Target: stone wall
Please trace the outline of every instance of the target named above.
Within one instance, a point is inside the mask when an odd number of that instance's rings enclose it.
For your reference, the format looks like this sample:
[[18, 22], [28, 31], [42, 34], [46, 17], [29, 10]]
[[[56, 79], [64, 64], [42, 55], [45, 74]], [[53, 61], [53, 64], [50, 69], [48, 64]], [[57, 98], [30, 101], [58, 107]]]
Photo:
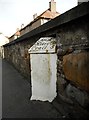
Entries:
[[84, 3], [59, 16], [43, 25], [33, 30], [14, 41], [4, 46], [5, 52], [5, 58], [9, 61], [25, 76], [29, 78], [30, 76], [30, 57], [28, 53], [28, 49], [41, 37], [46, 37], [50, 36], [52, 37], [56, 37], [57, 41], [57, 45], [56, 49], [58, 58], [57, 61], [57, 88], [58, 96], [63, 98], [64, 99], [66, 98], [67, 102], [72, 96], [72, 98], [77, 100], [81, 105], [85, 106], [89, 105], [89, 98], [88, 100], [89, 94], [89, 79], [88, 75], [89, 71], [89, 62], [88, 64], [89, 59], [88, 55], [89, 55], [89, 14], [88, 7], [89, 9], [89, 1], [88, 3]]
[[[64, 26], [66, 27], [64, 27], [58, 31], [57, 38], [57, 46], [58, 64], [57, 62], [58, 70], [57, 74], [58, 80], [58, 90], [59, 96], [63, 98], [63, 99], [68, 98], [76, 99], [82, 106], [88, 106], [89, 104], [89, 94], [88, 96], [89, 90], [89, 74], [88, 76], [89, 70], [89, 62], [88, 64], [89, 58], [89, 36], [88, 32], [89, 28], [89, 24], [87, 20], [88, 20], [87, 17], [82, 18], [84, 19], [77, 20], [74, 22], [69, 23]], [[67, 102], [71, 102], [67, 99]], [[87, 105], [86, 104], [87, 102]]]
[[32, 38], [31, 41], [27, 40], [23, 41], [24, 42], [19, 42], [11, 45], [7, 47], [4, 47], [4, 51], [5, 57], [11, 64], [12, 62], [12, 66], [13, 64], [15, 68], [20, 72], [21, 72], [21, 73], [24, 77], [28, 78], [29, 81], [30, 79], [29, 80], [30, 76], [30, 55], [28, 54], [28, 50], [34, 43]]

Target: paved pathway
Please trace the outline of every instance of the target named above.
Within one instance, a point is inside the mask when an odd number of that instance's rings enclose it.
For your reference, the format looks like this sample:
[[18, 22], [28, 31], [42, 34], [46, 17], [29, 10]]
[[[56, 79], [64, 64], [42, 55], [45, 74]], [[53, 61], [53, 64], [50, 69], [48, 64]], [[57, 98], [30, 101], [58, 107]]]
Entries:
[[0, 120], [2, 117], [2, 59], [0, 57]]
[[3, 78], [2, 81], [3, 81], [2, 84], [2, 89], [3, 87], [2, 92], [3, 90], [2, 95], [2, 117], [5, 118], [57, 118], [62, 116], [58, 113], [58, 112], [53, 106], [52, 104], [48, 102], [35, 101], [31, 101], [30, 102], [29, 97], [31, 93], [30, 89], [30, 85], [27, 81], [27, 80], [22, 77], [9, 63], [4, 60], [2, 62], [2, 73], [3, 71], [2, 78]]
[[9, 63], [4, 60], [2, 62], [2, 96], [2, 117], [5, 118], [71, 118], [69, 119], [76, 118], [85, 118], [89, 119], [89, 112], [80, 106], [76, 103], [72, 104], [69, 104], [65, 102], [60, 99], [56, 99], [51, 103], [48, 102], [34, 101], [29, 100], [29, 96], [31, 96], [31, 90], [30, 85], [27, 81], [27, 80], [22, 77], [13, 67], [13, 66], [9, 64]]

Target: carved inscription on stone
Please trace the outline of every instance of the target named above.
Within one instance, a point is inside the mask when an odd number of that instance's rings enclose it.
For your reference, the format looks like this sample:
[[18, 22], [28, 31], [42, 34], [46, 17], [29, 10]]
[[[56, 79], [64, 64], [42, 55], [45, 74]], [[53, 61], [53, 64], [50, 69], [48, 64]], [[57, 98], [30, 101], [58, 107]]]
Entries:
[[45, 38], [40, 38], [29, 50], [29, 52], [48, 52], [46, 51], [50, 52], [48, 51], [54, 51], [55, 50], [56, 42], [54, 38], [50, 37], [43, 37]]

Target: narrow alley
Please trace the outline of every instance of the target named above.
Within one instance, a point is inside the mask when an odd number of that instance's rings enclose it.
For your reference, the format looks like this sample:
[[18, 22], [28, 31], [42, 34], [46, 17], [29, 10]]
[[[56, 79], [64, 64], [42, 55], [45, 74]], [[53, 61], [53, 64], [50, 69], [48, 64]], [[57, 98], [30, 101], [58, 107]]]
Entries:
[[3, 72], [2, 79], [2, 92], [3, 90], [2, 95], [2, 118], [54, 118], [61, 117], [61, 116], [52, 105], [51, 103], [47, 102], [34, 101], [30, 101], [29, 97], [31, 93], [30, 89], [30, 85], [27, 81], [27, 80], [22, 77], [9, 63], [4, 60], [2, 62], [2, 74]]
[[31, 101], [29, 98], [31, 95], [30, 85], [26, 79], [22, 77], [18, 71], [11, 65], [5, 60], [2, 60], [2, 118], [67, 118], [65, 117], [72, 118], [88, 118], [89, 116], [89, 115], [88, 111], [85, 110], [79, 106], [74, 104], [72, 105], [69, 104], [64, 102], [61, 99], [58, 103], [56, 99], [51, 103], [46, 101], [47, 102], [35, 101]]

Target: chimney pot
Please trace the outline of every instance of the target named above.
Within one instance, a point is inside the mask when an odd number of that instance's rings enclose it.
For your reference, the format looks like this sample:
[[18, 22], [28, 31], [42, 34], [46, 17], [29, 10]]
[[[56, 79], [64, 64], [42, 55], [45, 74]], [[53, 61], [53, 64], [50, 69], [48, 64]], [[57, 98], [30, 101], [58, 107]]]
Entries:
[[37, 13], [36, 12], [33, 16], [33, 20], [34, 19], [37, 17]]

